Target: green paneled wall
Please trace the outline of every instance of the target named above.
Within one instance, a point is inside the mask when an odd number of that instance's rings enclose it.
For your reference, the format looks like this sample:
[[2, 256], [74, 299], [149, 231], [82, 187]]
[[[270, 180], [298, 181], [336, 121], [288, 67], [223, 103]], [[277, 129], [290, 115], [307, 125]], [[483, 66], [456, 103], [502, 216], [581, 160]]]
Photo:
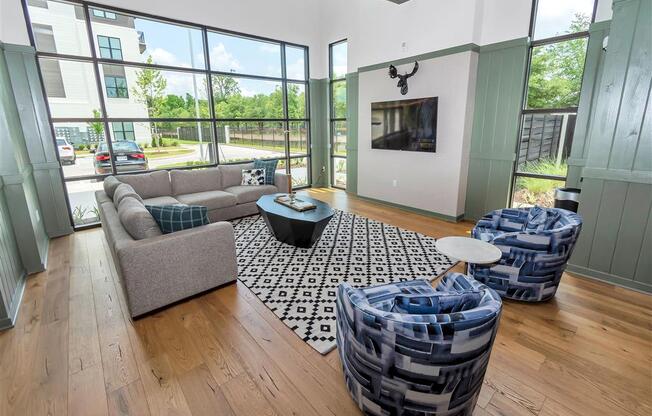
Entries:
[[517, 142], [519, 119], [528, 49], [527, 38], [480, 47], [470, 157], [465, 214], [465, 218], [474, 220], [479, 218], [486, 212], [507, 206]]
[[325, 187], [329, 186], [330, 170], [329, 144], [328, 99], [328, 79], [310, 79], [310, 105], [311, 127], [311, 156], [312, 186], [317, 187]]
[[584, 219], [584, 227], [577, 246], [569, 265], [571, 271], [652, 293], [652, 130], [650, 126], [652, 117], [651, 89], [652, 85], [652, 2], [648, 0], [615, 0], [606, 53], [600, 52], [597, 46], [607, 31], [592, 27], [587, 66], [594, 62], [598, 67], [585, 74], [583, 92], [590, 84], [592, 75], [596, 81], [592, 100], [581, 101], [577, 120], [586, 120], [585, 130], [589, 133], [574, 142], [572, 151], [575, 173], [572, 180], [581, 185], [580, 213]]
[[358, 72], [346, 74], [347, 86], [347, 143], [346, 147], [347, 151], [347, 187], [346, 191], [353, 194], [357, 194], [358, 164], [358, 108], [359, 86], [359, 77]]

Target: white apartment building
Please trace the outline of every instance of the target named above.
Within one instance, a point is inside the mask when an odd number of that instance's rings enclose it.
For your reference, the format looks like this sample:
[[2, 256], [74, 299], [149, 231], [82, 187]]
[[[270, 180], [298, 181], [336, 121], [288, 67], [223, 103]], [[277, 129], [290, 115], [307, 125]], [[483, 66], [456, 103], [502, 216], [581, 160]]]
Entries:
[[[70, 119], [93, 118], [100, 114], [100, 104], [93, 65], [88, 61], [62, 60], [41, 58], [40, 62], [52, 117]], [[39, 51], [78, 56], [91, 57], [88, 39], [88, 33], [82, 7], [78, 5], [38, 0], [28, 0], [36, 44]], [[144, 61], [142, 54], [146, 49], [144, 34], [136, 31], [134, 17], [97, 9], [89, 8], [94, 47], [98, 57], [135, 62]], [[147, 107], [133, 96], [132, 87], [136, 81], [138, 68], [126, 66], [101, 64], [100, 69], [100, 81], [108, 118], [148, 118]], [[110, 124], [113, 140], [135, 140], [142, 144], [151, 141], [149, 123], [114, 122]], [[99, 139], [88, 122], [55, 122], [56, 134], [67, 138], [74, 143], [95, 142]]]

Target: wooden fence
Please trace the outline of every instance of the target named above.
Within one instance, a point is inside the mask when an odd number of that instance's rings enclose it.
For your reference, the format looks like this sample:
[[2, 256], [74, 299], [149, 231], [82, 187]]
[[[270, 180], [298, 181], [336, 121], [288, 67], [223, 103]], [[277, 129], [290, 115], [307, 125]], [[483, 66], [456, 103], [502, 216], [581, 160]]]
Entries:
[[571, 148], [576, 116], [575, 114], [528, 114], [524, 115], [518, 159], [518, 164], [544, 159], [561, 160], [565, 160], [570, 153]]

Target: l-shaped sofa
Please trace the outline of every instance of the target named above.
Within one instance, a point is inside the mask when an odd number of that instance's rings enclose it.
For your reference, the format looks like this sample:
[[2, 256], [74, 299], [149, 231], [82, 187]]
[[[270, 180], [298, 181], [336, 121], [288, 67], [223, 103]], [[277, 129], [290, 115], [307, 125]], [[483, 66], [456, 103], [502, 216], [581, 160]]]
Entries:
[[[273, 185], [241, 186], [242, 169], [253, 169], [253, 163], [246, 164], [226, 165], [203, 169], [160, 171], [138, 174], [114, 176], [118, 180], [106, 178], [104, 189], [95, 192], [101, 223], [123, 287], [131, 316], [136, 317], [183, 299], [233, 281], [237, 278], [237, 266], [233, 226], [227, 220], [257, 214], [256, 201], [264, 195], [290, 191], [290, 176], [276, 171]], [[171, 205], [178, 204], [199, 205], [207, 207], [210, 224], [168, 234], [161, 234], [159, 229], [143, 238], [134, 238], [133, 228], [144, 228], [144, 224], [127, 223], [119, 209], [125, 211], [128, 204], [115, 204], [112, 183], [117, 184], [128, 184], [145, 205]], [[136, 220], [143, 223], [150, 219]]]

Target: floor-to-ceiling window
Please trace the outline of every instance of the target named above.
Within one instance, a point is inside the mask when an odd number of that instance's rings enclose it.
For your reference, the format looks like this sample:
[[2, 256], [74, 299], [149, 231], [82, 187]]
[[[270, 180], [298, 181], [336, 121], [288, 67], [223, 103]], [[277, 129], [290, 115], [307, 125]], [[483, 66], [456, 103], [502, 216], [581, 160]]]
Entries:
[[531, 39], [527, 83], [524, 96], [512, 191], [512, 207], [536, 206], [553, 206], [555, 188], [564, 186], [567, 173], [567, 161], [572, 143], [588, 41], [588, 29], [594, 17], [595, 0], [576, 0], [563, 2], [555, 0], [533, 0], [533, 9], [530, 28]]
[[279, 159], [278, 169], [291, 173], [294, 187], [308, 186], [310, 182], [308, 48], [301, 45], [219, 30], [204, 26], [76, 1], [46, 0], [24, 0], [48, 105], [53, 132], [55, 136], [74, 224], [80, 226], [96, 223], [98, 219], [93, 192], [101, 187], [105, 175], [164, 169], [198, 167], [262, 159]]
[[346, 189], [346, 151], [348, 126], [347, 125], [347, 84], [346, 80], [347, 66], [347, 41], [343, 40], [329, 45], [329, 70], [330, 88], [329, 86], [330, 130], [331, 182], [333, 186]]

